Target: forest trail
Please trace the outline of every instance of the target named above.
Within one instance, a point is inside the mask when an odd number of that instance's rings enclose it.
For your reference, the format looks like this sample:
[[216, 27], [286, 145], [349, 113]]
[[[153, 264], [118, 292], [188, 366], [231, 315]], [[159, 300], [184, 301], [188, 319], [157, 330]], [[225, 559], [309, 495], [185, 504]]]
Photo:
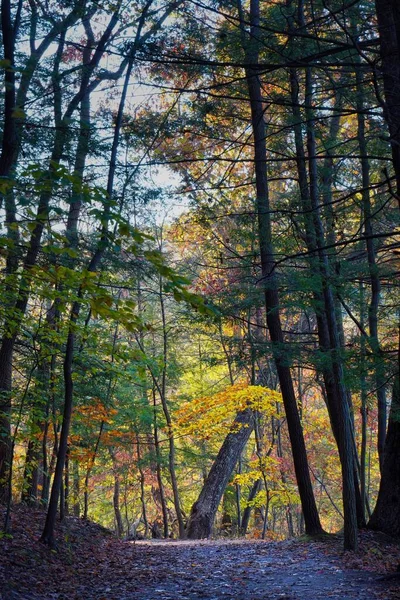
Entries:
[[141, 583], [137, 582], [130, 594], [114, 597], [122, 599], [135, 598], [146, 600], [162, 599], [167, 600], [183, 599], [192, 600], [297, 600], [309, 598], [318, 599], [348, 600], [396, 597], [394, 587], [381, 581], [376, 573], [345, 568], [335, 553], [327, 552], [325, 544], [289, 542], [268, 543], [253, 541], [233, 541], [227, 542], [218, 540], [180, 543], [138, 543], [134, 554], [138, 553], [147, 575]]
[[43, 521], [43, 511], [20, 509], [15, 512], [13, 523], [13, 537], [0, 539], [0, 600], [295, 600], [327, 598], [331, 600], [400, 600], [400, 578], [393, 574], [400, 559], [400, 547], [388, 538], [368, 532], [361, 533], [361, 550], [356, 554], [342, 554], [340, 538], [316, 542], [294, 540], [277, 542], [243, 540], [189, 541], [119, 541], [108, 531], [93, 523], [71, 518], [58, 527], [58, 551], [52, 551], [38, 541]]

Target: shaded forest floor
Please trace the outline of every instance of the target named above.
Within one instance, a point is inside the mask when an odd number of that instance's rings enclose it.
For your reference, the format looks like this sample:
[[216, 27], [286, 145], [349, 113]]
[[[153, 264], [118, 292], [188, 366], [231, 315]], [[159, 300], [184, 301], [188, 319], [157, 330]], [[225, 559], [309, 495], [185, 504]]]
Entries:
[[44, 511], [15, 507], [12, 522], [13, 537], [0, 538], [0, 600], [237, 600], [298, 600], [308, 598], [338, 600], [400, 600], [400, 574], [394, 573], [400, 561], [400, 545], [389, 538], [370, 532], [360, 534], [360, 551], [356, 554], [342, 553], [340, 537], [331, 536], [327, 541], [304, 541], [268, 542], [244, 540], [226, 540], [187, 542], [159, 541], [123, 542], [118, 540], [108, 531], [93, 523], [71, 518], [57, 527], [58, 550], [53, 552], [38, 541], [44, 520]]

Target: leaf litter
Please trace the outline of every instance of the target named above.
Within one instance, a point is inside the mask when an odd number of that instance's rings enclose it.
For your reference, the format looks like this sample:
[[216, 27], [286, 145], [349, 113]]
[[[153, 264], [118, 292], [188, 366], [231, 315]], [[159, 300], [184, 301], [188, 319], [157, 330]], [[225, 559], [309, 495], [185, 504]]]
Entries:
[[338, 600], [400, 600], [400, 574], [396, 570], [400, 562], [400, 544], [393, 539], [369, 531], [360, 533], [360, 550], [356, 553], [343, 553], [341, 536], [332, 536], [324, 540], [314, 541], [297, 539], [280, 542], [228, 539], [189, 541], [120, 541], [111, 532], [92, 522], [70, 517], [58, 524], [56, 552], [38, 542], [45, 516], [42, 510], [16, 506], [13, 511], [12, 536], [0, 538], [0, 600], [300, 600], [308, 598]]

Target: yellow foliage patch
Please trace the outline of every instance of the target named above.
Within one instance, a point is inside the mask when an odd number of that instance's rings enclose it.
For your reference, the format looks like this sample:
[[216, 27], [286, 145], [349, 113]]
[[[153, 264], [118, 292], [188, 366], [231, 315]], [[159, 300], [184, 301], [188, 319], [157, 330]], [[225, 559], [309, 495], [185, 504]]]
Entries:
[[237, 413], [248, 408], [258, 412], [267, 417], [278, 416], [277, 409], [277, 404], [282, 402], [281, 394], [273, 390], [260, 386], [254, 386], [243, 383], [239, 383], [232, 386], [229, 386], [222, 391], [213, 395], [200, 397], [184, 404], [176, 414], [175, 431], [181, 435], [190, 435], [195, 434], [197, 439], [208, 439], [218, 436], [225, 435], [235, 427], [234, 420]]

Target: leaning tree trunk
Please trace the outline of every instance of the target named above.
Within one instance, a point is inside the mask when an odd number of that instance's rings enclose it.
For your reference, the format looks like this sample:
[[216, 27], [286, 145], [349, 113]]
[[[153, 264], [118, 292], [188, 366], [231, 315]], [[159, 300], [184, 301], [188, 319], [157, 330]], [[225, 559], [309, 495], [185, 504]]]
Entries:
[[[235, 431], [231, 431], [226, 437], [220, 450], [214, 462], [198, 499], [194, 504], [191, 511], [186, 534], [189, 539], [197, 539], [206, 538], [210, 536], [217, 511], [224, 492], [236, 464], [244, 449], [253, 429], [253, 411], [246, 409], [238, 414], [235, 420], [234, 425]], [[237, 431], [237, 426], [241, 426]]]

